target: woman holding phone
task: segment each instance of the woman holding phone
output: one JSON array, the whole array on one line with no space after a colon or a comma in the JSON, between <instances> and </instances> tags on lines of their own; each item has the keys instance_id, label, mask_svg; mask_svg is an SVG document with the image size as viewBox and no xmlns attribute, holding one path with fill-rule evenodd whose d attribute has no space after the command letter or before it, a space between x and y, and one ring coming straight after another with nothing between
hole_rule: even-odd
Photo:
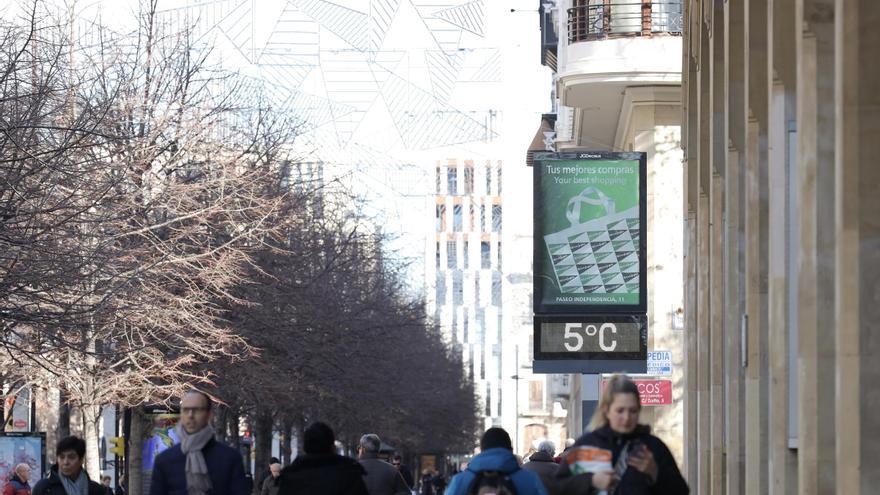
<instances>
[{"instance_id":1,"label":"woman holding phone","mask_svg":"<svg viewBox=\"0 0 880 495\"><path fill-rule=\"evenodd\" d=\"M635 383L624 375L615 375L608 381L586 432L563 457L557 476L557 492L563 495L583 495L605 492L611 495L684 495L689 493L689 489L678 468L670 451L660 439L650 434L650 427L638 423L641 408L638 389ZM594 462L589 466L575 462L579 459L606 459L605 465ZM578 449L591 452L587 456L579 455Z\"/></svg>"}]
</instances>

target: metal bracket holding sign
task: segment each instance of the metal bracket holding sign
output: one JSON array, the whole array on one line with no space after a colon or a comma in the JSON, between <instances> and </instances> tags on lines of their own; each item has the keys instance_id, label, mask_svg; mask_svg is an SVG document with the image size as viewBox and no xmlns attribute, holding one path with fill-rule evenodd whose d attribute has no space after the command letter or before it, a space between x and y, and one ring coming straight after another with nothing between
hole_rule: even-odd
<instances>
[{"instance_id":1,"label":"metal bracket holding sign","mask_svg":"<svg viewBox=\"0 0 880 495\"><path fill-rule=\"evenodd\" d=\"M646 372L647 340L647 318L639 316L610 315L606 316L535 316L534 360L533 367L537 372L560 373L574 372L587 373L613 372L642 373Z\"/></svg>"}]
</instances>

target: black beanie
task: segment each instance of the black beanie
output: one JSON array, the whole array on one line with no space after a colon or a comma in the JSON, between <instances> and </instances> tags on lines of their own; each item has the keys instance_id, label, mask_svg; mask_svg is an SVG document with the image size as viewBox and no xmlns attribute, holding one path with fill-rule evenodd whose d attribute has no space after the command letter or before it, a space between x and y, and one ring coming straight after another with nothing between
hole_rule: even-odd
<instances>
[{"instance_id":1,"label":"black beanie","mask_svg":"<svg viewBox=\"0 0 880 495\"><path fill-rule=\"evenodd\" d=\"M334 447L335 437L331 428L323 422L314 422L304 430L303 443L306 454L330 454L334 452Z\"/></svg>"},{"instance_id":2,"label":"black beanie","mask_svg":"<svg viewBox=\"0 0 880 495\"><path fill-rule=\"evenodd\" d=\"M512 443L509 435L503 428L497 427L492 427L485 432L480 441L480 448L484 451L493 448L504 448L512 451Z\"/></svg>"}]
</instances>

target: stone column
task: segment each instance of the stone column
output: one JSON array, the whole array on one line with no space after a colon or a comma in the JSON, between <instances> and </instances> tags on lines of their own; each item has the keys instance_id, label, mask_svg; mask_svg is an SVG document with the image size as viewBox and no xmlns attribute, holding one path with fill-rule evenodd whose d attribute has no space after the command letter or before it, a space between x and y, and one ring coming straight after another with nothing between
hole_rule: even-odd
<instances>
[{"instance_id":1,"label":"stone column","mask_svg":"<svg viewBox=\"0 0 880 495\"><path fill-rule=\"evenodd\" d=\"M858 494L875 493L880 481L880 413L880 358L880 322L880 204L880 166L880 64L873 62L880 49L880 3L875 0L837 0L835 7L835 58L836 150L835 160L836 204L836 256L835 285L837 298L835 310L836 330L836 469L837 493Z\"/></svg>"}]
</instances>

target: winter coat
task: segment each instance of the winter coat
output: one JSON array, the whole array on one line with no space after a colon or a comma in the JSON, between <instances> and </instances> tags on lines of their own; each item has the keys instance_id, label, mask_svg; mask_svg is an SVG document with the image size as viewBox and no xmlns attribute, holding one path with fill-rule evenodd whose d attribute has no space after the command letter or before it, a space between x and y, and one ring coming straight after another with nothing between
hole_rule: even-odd
<instances>
[{"instance_id":1,"label":"winter coat","mask_svg":"<svg viewBox=\"0 0 880 495\"><path fill-rule=\"evenodd\" d=\"M293 463L283 469L280 475L279 495L369 495L362 477L365 473L364 469L358 462L351 458L333 454L321 455L305 454L297 456Z\"/></svg>"},{"instance_id":2,"label":"winter coat","mask_svg":"<svg viewBox=\"0 0 880 495\"><path fill-rule=\"evenodd\" d=\"M547 492L540 479L535 473L520 468L516 458L511 450L504 448L492 448L484 451L470 461L466 470L454 476L444 495L466 495L471 484L476 478L480 471L498 471L508 475L516 488L517 495L547 495Z\"/></svg>"},{"instance_id":3,"label":"winter coat","mask_svg":"<svg viewBox=\"0 0 880 495\"><path fill-rule=\"evenodd\" d=\"M2 495L31 495L32 488L27 482L23 482L18 476L17 474L13 474L12 476L3 488Z\"/></svg>"},{"instance_id":4,"label":"winter coat","mask_svg":"<svg viewBox=\"0 0 880 495\"><path fill-rule=\"evenodd\" d=\"M242 457L236 449L211 439L202 450L204 456L212 486L207 495L249 495L250 490L244 473ZM185 469L186 457L182 452L180 444L175 445L159 454L155 459L149 495L188 495Z\"/></svg>"},{"instance_id":5,"label":"winter coat","mask_svg":"<svg viewBox=\"0 0 880 495\"><path fill-rule=\"evenodd\" d=\"M554 460L552 456L545 452L535 452L529 459L521 468L536 473L539 477L544 485L548 493L555 493L555 479L559 466Z\"/></svg>"},{"instance_id":6,"label":"winter coat","mask_svg":"<svg viewBox=\"0 0 880 495\"><path fill-rule=\"evenodd\" d=\"M280 475L278 479L270 475L263 481L261 492L261 495L278 495L279 488L280 484Z\"/></svg>"},{"instance_id":7,"label":"winter coat","mask_svg":"<svg viewBox=\"0 0 880 495\"><path fill-rule=\"evenodd\" d=\"M616 466L622 450L627 443L636 440L645 445L652 453L658 468L658 478L652 486L648 476L631 467L627 468L617 486L615 495L688 495L689 489L676 464L675 460L665 444L658 438L650 434L650 427L639 424L632 433L622 434L615 432L608 425L583 435L575 442L575 446L592 446L612 451L612 466ZM572 476L567 464L563 461L557 473L558 486L562 495L579 495L597 493L592 486L592 474L586 473Z\"/></svg>"},{"instance_id":8,"label":"winter coat","mask_svg":"<svg viewBox=\"0 0 880 495\"><path fill-rule=\"evenodd\" d=\"M364 469L366 473L363 478L368 491L370 495L408 495L410 491L400 472L395 467L381 459L375 454L363 454L358 461Z\"/></svg>"},{"instance_id":9,"label":"winter coat","mask_svg":"<svg viewBox=\"0 0 880 495\"><path fill-rule=\"evenodd\" d=\"M52 465L50 469L49 476L37 482L32 491L32 495L67 495L59 474L57 465ZM102 485L89 479L88 484L88 495L105 495L105 487ZM88 478L87 473L83 472Z\"/></svg>"}]
</instances>

